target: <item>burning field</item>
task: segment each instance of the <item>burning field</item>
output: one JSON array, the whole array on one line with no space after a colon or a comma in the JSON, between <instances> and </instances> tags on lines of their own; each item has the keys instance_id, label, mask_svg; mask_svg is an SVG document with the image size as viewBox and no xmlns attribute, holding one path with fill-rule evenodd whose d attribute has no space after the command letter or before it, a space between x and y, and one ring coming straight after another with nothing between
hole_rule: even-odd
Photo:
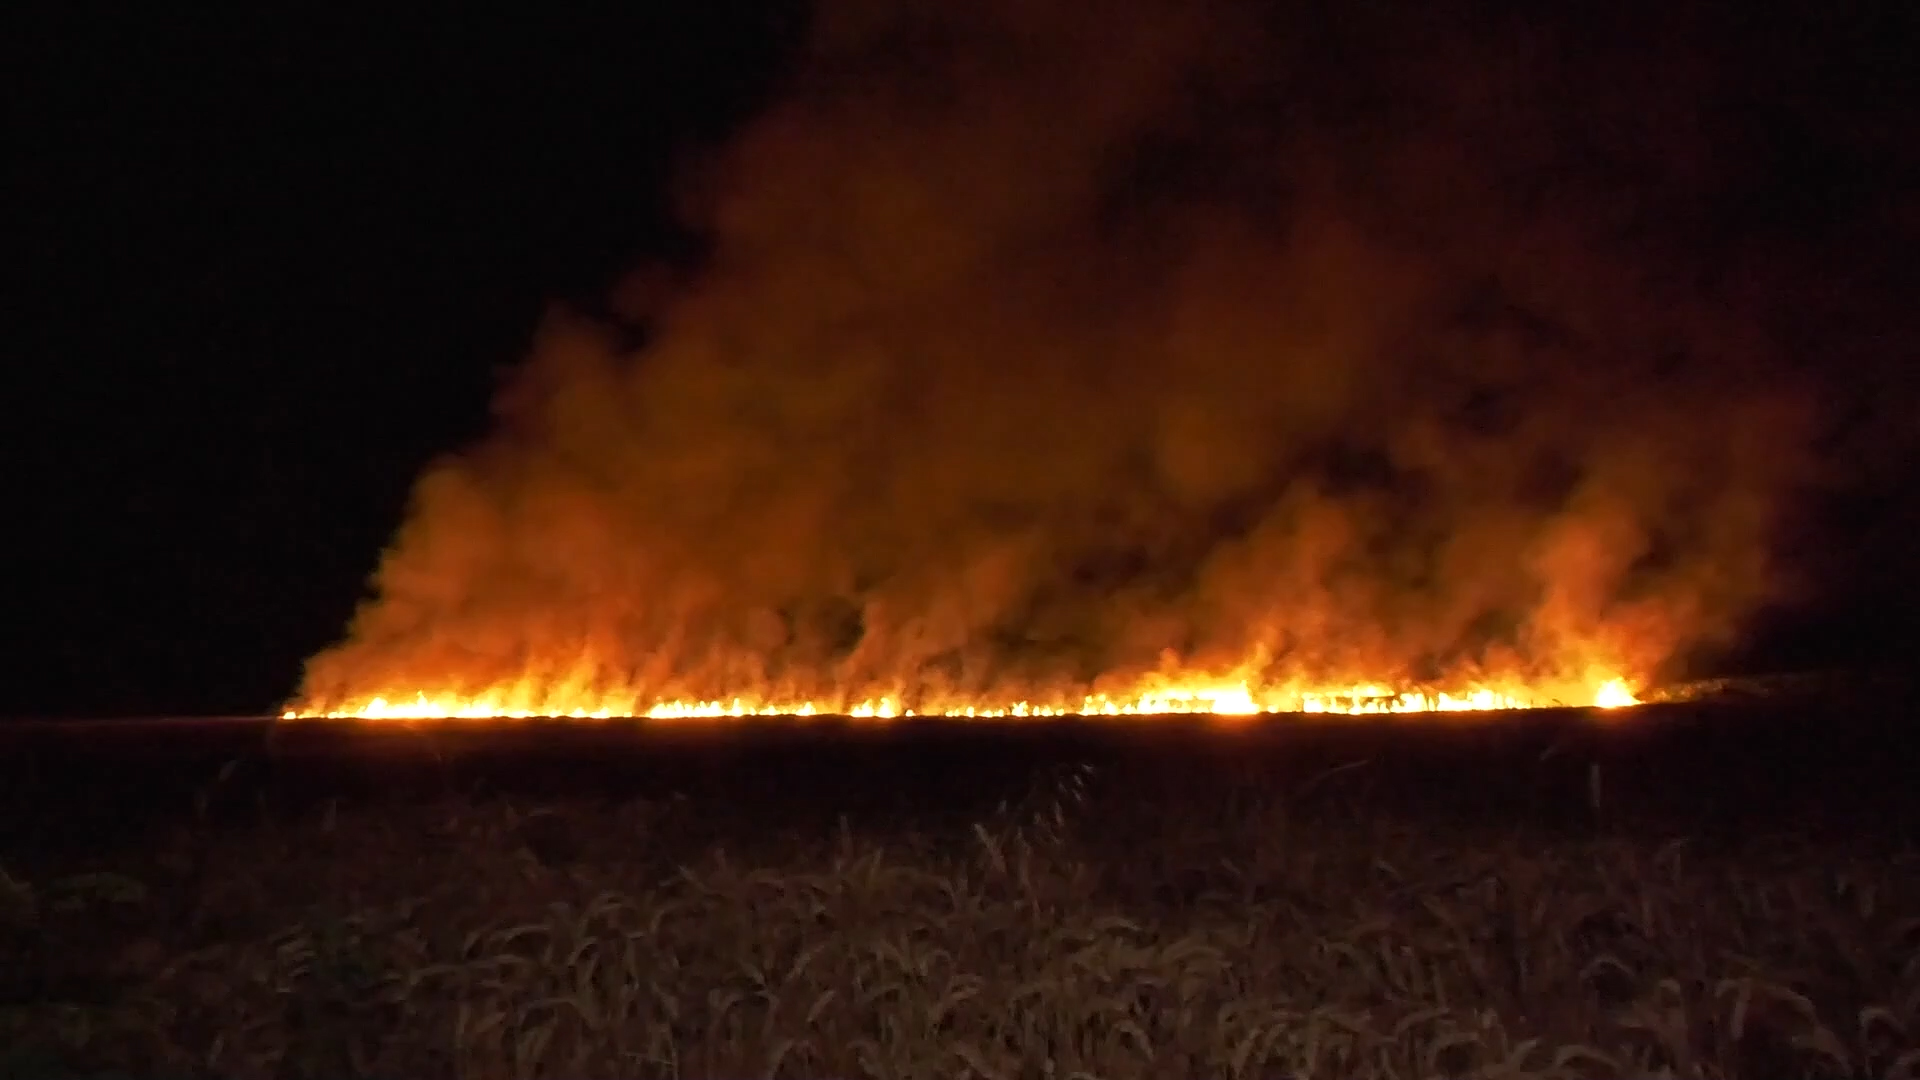
<instances>
[{"instance_id":1,"label":"burning field","mask_svg":"<svg viewBox=\"0 0 1920 1080\"><path fill-rule=\"evenodd\" d=\"M721 148L685 161L676 205L693 254L637 268L599 302L553 311L499 391L489 433L427 467L344 635L312 658L280 719L0 726L0 1076L207 1075L259 1080L413 1077L1311 1078L1920 1076L1920 743L1900 734L1917 695L1856 680L1756 706L1672 701L1808 579L1791 539L1875 417L1839 409L1821 367L1847 364L1822 262L1766 226L1776 217L1751 87L1718 70L1766 5L1564 4L1554 27L1505 4L825 0L766 107ZM1884 394L1906 446L1914 411Z\"/></svg>"},{"instance_id":2,"label":"burning field","mask_svg":"<svg viewBox=\"0 0 1920 1080\"><path fill-rule=\"evenodd\" d=\"M1697 76L1683 55L1635 54L1631 81L1605 77L1616 56L1575 31L1356 14L1334 34L1300 12L1139 0L1121 17L1087 20L1073 4L995 2L914 8L828 3L800 60L764 112L721 152L687 166L682 217L705 247L696 262L638 269L598 310L555 312L499 396L493 434L430 467L344 639L311 660L288 716L996 716L1411 712L1622 704L1735 640L1746 619L1790 586L1773 552L1781 515L1811 479L1817 401L1768 328L1786 279L1761 260L1731 278L1684 234L1741 175L1670 85Z\"/></svg>"},{"instance_id":3,"label":"burning field","mask_svg":"<svg viewBox=\"0 0 1920 1080\"><path fill-rule=\"evenodd\" d=\"M1190 684L1172 679L1168 687L1117 700L1105 695L1088 695L1076 704L1017 702L1010 704L958 704L947 700L920 710L887 697L850 704L807 701L770 703L760 697L725 700L650 702L626 692L568 693L524 680L505 690L488 689L473 695L417 695L411 700L390 701L377 695L354 707L323 712L288 710L282 719L339 719L386 720L571 718L576 719L628 718L658 720L833 716L882 720L922 716L984 719L1202 715L1225 717L1291 713L1357 715L1439 713L1479 713L1582 705L1611 710L1640 703L1622 680L1608 679L1569 700L1548 697L1529 686L1505 693L1483 688L1460 694L1397 691L1385 686L1358 686L1336 691L1263 692L1257 699L1246 685Z\"/></svg>"}]
</instances>

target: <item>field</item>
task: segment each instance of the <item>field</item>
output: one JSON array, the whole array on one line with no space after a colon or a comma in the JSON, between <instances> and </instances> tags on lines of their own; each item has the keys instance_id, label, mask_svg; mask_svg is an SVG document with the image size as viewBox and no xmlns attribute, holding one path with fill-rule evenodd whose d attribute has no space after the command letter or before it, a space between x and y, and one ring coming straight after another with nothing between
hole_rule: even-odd
<instances>
[{"instance_id":1,"label":"field","mask_svg":"<svg viewBox=\"0 0 1920 1080\"><path fill-rule=\"evenodd\" d=\"M1920 826L1915 744L1886 703L1658 707L1624 719L1541 712L1468 728L1369 723L748 724L640 731L626 724L516 724L395 730L205 722L12 729L0 734L0 1076L465 1077L1776 1077L1920 1075Z\"/></svg>"}]
</instances>

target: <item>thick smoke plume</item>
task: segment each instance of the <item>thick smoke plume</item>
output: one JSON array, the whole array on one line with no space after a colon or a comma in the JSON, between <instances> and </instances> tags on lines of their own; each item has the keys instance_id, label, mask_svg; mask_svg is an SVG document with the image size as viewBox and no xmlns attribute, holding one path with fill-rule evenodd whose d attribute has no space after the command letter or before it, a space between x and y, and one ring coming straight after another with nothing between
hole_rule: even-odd
<instances>
[{"instance_id":1,"label":"thick smoke plume","mask_svg":"<svg viewBox=\"0 0 1920 1080\"><path fill-rule=\"evenodd\" d=\"M685 213L713 242L703 268L666 286L644 274L618 297L623 325L559 313L500 400L496 435L430 470L345 642L311 661L302 700L325 705L381 694L470 693L520 682L557 695L612 691L641 701L684 698L1002 700L1078 694L1174 670L1233 674L1271 685L1521 674L1543 685L1609 671L1642 680L1731 635L1779 586L1768 543L1784 501L1805 478L1811 411L1763 329L1766 285L1720 266L1691 230L1735 162L1688 103L1710 96L1714 75L1681 26L1646 33L1669 49L1616 62L1590 33L1358 4L1299 10L1148 0L1109 7L1015 0L906 5L852 0L822 10L791 88L686 188Z\"/></svg>"}]
</instances>

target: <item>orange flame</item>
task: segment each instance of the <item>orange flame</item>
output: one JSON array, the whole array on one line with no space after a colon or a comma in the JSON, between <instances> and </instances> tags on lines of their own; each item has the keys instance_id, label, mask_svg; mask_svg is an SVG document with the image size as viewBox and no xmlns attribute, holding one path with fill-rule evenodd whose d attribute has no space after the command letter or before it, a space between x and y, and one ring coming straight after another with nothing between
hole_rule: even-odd
<instances>
[{"instance_id":1,"label":"orange flame","mask_svg":"<svg viewBox=\"0 0 1920 1080\"><path fill-rule=\"evenodd\" d=\"M1256 690L1245 681L1216 682L1171 680L1127 694L1087 694L1077 701L933 702L916 707L890 695L850 702L735 697L727 700L644 701L628 694L563 691L526 682L470 694L414 692L411 696L381 694L339 706L295 705L284 712L285 719L321 718L378 721L537 718L689 720L758 717L840 716L880 720L920 716L951 718L1017 718L1203 715L1234 717L1290 713L1351 715L1476 713L1567 706L1616 709L1641 703L1624 679L1608 676L1557 692L1520 686L1476 686L1447 691L1399 691L1381 684L1359 684L1337 688Z\"/></svg>"}]
</instances>

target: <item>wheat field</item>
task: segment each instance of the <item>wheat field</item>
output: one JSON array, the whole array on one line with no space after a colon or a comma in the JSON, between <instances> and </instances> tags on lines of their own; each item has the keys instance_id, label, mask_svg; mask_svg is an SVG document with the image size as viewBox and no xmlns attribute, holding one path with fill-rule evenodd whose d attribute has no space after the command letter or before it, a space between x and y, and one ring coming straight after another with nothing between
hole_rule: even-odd
<instances>
[{"instance_id":1,"label":"wheat field","mask_svg":"<svg viewBox=\"0 0 1920 1080\"><path fill-rule=\"evenodd\" d=\"M1199 780L1217 799L1172 798L1098 764L1040 769L1025 793L969 814L766 816L695 796L557 798L470 792L393 802L326 798L296 812L211 812L203 790L190 813L122 846L14 861L0 887L0 936L13 961L0 967L0 1076L444 1077L925 1078L1905 1077L1920 1074L1920 853L1897 835L1838 835L1788 827L1728 831L1435 815L1372 809L1353 769L1324 770L1289 788Z\"/></svg>"}]
</instances>

